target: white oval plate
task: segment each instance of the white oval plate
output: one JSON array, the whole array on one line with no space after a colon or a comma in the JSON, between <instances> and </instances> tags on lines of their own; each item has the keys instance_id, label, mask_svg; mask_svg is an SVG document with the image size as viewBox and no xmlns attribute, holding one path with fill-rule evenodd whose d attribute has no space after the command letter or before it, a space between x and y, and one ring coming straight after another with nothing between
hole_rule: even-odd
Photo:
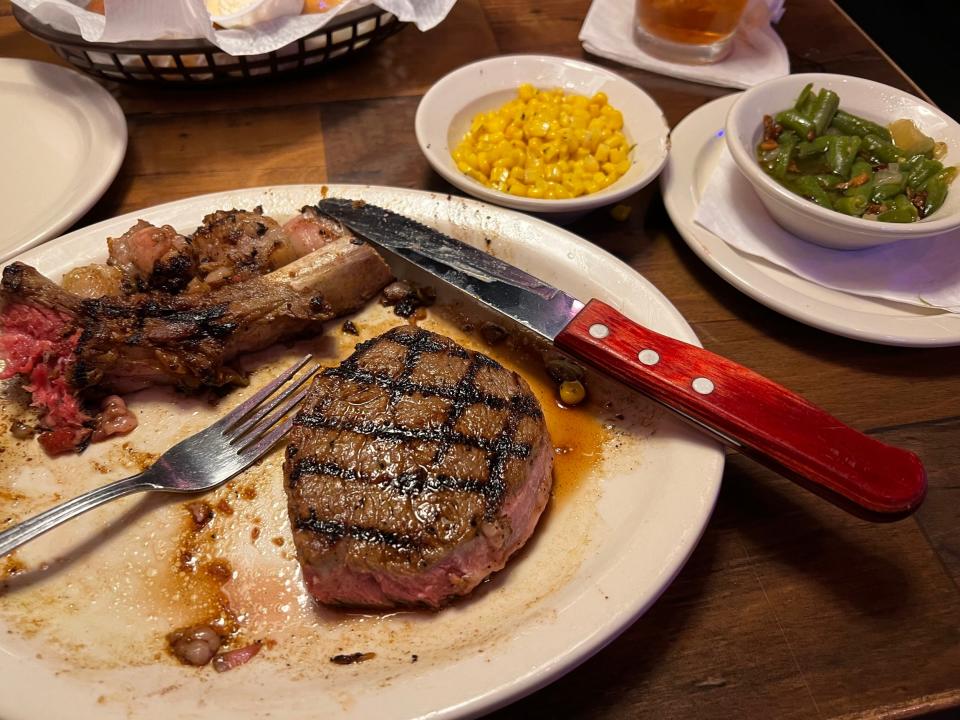
<instances>
[{"instance_id":1,"label":"white oval plate","mask_svg":"<svg viewBox=\"0 0 960 720\"><path fill-rule=\"evenodd\" d=\"M87 212L101 196L115 177L124 156L127 142L127 128L124 115L115 99L99 84L75 71L51 64L17 59L0 59L0 155L3 159L3 171L0 175L0 193L6 209L0 231L0 262L55 236Z\"/></svg>"},{"instance_id":2,"label":"white oval plate","mask_svg":"<svg viewBox=\"0 0 960 720\"><path fill-rule=\"evenodd\" d=\"M653 99L637 85L605 68L569 58L538 55L508 55L481 60L459 68L437 81L422 98L416 113L415 129L418 142L429 164L449 182L467 193L485 201L524 211L545 214L583 213L588 210L610 204L630 195L652 182L662 169L669 150L669 129L661 109ZM589 97L601 91L607 95L611 105L622 112L626 139L633 146L630 170L611 185L595 193L574 198L554 200L520 197L486 187L459 171L450 153L466 133L474 116L497 108L516 96L517 89L523 82L545 89L557 88Z\"/></svg>"},{"instance_id":3,"label":"white oval plate","mask_svg":"<svg viewBox=\"0 0 960 720\"><path fill-rule=\"evenodd\" d=\"M591 656L639 617L672 581L699 539L717 496L725 456L717 445L637 396L625 403L626 422L588 478L552 504L531 542L507 568L472 597L440 612L367 616L317 609L304 594L289 539L278 452L241 477L258 489L256 500L234 501L235 515L224 519L222 553L238 573L227 585L233 607L247 614L245 622L278 642L248 664L225 674L179 666L162 654L164 632L174 629L177 603L189 602L172 587L157 599L184 519L183 501L122 500L63 526L23 548L19 557L32 568L46 557L67 556L0 599L0 677L17 693L0 693L0 715L7 720L43 718L193 718L233 720L238 717L306 718L460 718L490 711L548 683ZM329 193L379 203L491 251L581 298L599 297L656 330L696 344L696 336L678 312L652 285L620 261L577 236L539 220L470 200L412 190L357 186L329 186ZM159 451L227 409L212 411L199 401L148 390L129 399L142 424L127 438L92 445L83 455L48 459L34 449L33 462L1 463L3 490L21 492L49 505L51 490L67 496L130 473L130 456ZM281 219L319 198L318 186L289 186L213 194L145 209L77 231L20 257L55 279L69 266L105 257L105 236L118 234L140 218L192 232L205 214L216 209L262 205L267 213ZM330 663L329 656L356 651L376 651L377 658L347 668ZM252 543L249 516L257 513L264 535ZM237 403L251 389L232 392L226 400ZM340 343L341 333L331 330L322 342ZM268 541L274 534L288 539L283 549ZM261 384L274 369L272 364L253 379ZM150 642L127 643L146 634Z\"/></svg>"},{"instance_id":4,"label":"white oval plate","mask_svg":"<svg viewBox=\"0 0 960 720\"><path fill-rule=\"evenodd\" d=\"M927 309L853 295L818 285L755 257L740 253L720 238L694 222L697 205L723 149L724 141L722 135L727 112L739 95L732 94L715 100L691 112L671 131L672 152L661 178L661 187L667 212L681 236L695 253L715 272L753 299L791 318L820 329L843 336L887 345L927 347L960 345L960 316L935 309Z\"/></svg>"}]
</instances>

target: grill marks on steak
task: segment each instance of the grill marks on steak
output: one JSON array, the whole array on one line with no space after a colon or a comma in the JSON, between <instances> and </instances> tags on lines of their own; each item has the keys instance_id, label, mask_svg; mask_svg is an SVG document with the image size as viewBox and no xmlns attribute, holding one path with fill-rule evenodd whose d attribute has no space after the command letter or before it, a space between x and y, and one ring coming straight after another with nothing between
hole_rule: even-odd
<instances>
[{"instance_id":1,"label":"grill marks on steak","mask_svg":"<svg viewBox=\"0 0 960 720\"><path fill-rule=\"evenodd\" d=\"M295 422L284 466L292 525L308 588L319 602L380 607L399 605L441 606L455 596L469 592L526 541L546 503L552 479L552 451L539 405L523 380L484 355L466 350L450 339L413 327L400 327L360 345L350 359L318 376Z\"/></svg>"}]
</instances>

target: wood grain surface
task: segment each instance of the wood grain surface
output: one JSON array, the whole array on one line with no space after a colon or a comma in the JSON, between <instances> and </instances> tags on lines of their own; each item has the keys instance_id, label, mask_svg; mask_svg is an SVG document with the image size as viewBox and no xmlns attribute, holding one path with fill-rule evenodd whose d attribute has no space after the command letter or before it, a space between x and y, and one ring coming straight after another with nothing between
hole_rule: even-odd
<instances>
[{"instance_id":1,"label":"wood grain surface","mask_svg":"<svg viewBox=\"0 0 960 720\"><path fill-rule=\"evenodd\" d=\"M652 609L608 647L561 680L495 713L494 717L661 718L900 718L932 713L951 715L960 704L960 349L886 348L833 336L781 316L746 297L709 270L686 246L670 223L655 184L629 199L633 213L622 223L599 210L569 228L622 258L655 284L688 319L705 346L796 391L850 425L882 441L917 452L927 466L930 488L919 514L897 523L878 526L856 519L738 454L730 454L717 510L688 565ZM544 52L587 59L609 67L638 83L662 105L671 127L696 107L730 90L680 81L587 57L576 39L590 0L459 0L448 19L429 33L408 28L356 60L327 72L230 89L164 90L128 85L108 85L127 115L130 145L117 180L78 226L165 201L214 191L275 183L364 182L456 192L429 169L414 140L413 120L419 97L441 75L473 59L514 52ZM792 70L851 73L920 93L860 30L828 0L790 0L778 31L789 49ZM0 0L0 56L60 62L50 48L25 34L12 17L8 0Z\"/></svg>"}]
</instances>

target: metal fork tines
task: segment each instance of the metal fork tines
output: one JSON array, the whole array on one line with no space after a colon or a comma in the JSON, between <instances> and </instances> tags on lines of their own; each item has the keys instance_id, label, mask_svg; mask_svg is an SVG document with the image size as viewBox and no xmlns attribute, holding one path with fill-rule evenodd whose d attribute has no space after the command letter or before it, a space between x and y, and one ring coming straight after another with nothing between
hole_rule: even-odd
<instances>
[{"instance_id":1,"label":"metal fork tines","mask_svg":"<svg viewBox=\"0 0 960 720\"><path fill-rule=\"evenodd\" d=\"M141 491L198 492L215 488L247 468L266 454L293 426L293 418L289 416L309 391L304 385L320 369L318 364L303 370L312 358L309 354L213 424L171 447L143 472L98 488L48 510L0 533L0 557L68 520L112 500Z\"/></svg>"}]
</instances>

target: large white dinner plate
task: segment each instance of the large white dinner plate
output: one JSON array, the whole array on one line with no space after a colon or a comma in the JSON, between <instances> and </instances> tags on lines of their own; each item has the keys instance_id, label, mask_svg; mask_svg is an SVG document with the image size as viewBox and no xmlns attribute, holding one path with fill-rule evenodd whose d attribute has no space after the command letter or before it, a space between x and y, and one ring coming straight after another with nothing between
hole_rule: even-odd
<instances>
[{"instance_id":1,"label":"large white dinner plate","mask_svg":"<svg viewBox=\"0 0 960 720\"><path fill-rule=\"evenodd\" d=\"M126 150L127 130L123 112L110 93L91 79L67 68L45 63L16 59L0 59L0 156L3 160L3 171L0 175L0 193L5 209L3 222L0 226L0 262L55 236L83 215L101 196L117 173Z\"/></svg>"},{"instance_id":2,"label":"large white dinner plate","mask_svg":"<svg viewBox=\"0 0 960 720\"><path fill-rule=\"evenodd\" d=\"M0 675L14 692L0 693L0 715L6 720L42 718L222 718L467 717L486 712L541 687L590 657L637 619L667 587L698 542L717 497L724 460L721 448L640 397L600 382L592 409L609 434L601 447L585 448L594 459L581 479L556 494L532 541L504 570L469 598L437 613L356 614L319 609L305 596L290 542L281 479L281 453L275 453L218 495L232 503L234 514L215 516L222 525L215 549L237 573L224 588L252 634L276 640L248 664L225 674L180 666L163 653L163 634L189 618L190 605L206 602L203 587L183 586L170 568L183 542L192 542L182 501L124 499L71 522L21 549L19 559L33 570L13 577L0 599ZM413 190L333 185L328 192L384 205L489 250L583 299L599 297L655 330L696 344L697 339L685 320L650 283L612 256L571 233L536 219L471 200ZM142 424L130 436L90 446L83 455L48 459L29 441L16 446L31 458L10 463L11 451L0 454L0 503L24 513L50 504L53 491L65 497L130 473L140 461L221 414L198 400L147 390L128 399ZM140 211L72 233L19 257L54 278L72 265L105 258L105 236L119 234L140 217L190 233L208 211L262 205L266 213L283 220L320 195L317 186L289 186L206 195ZM375 651L376 658L350 667L331 664L331 655ZM353 342L334 325L315 349L322 357L331 344ZM386 312L375 302L356 321L368 333L373 314ZM255 374L253 386L264 382L280 361ZM236 403L253 388L235 391L223 402ZM263 536L251 538L252 522L259 522ZM551 426L556 441L564 428ZM48 569L37 566L59 556Z\"/></svg>"},{"instance_id":3,"label":"large white dinner plate","mask_svg":"<svg viewBox=\"0 0 960 720\"><path fill-rule=\"evenodd\" d=\"M854 295L824 287L756 257L739 252L717 236L694 222L696 209L724 146L722 134L727 113L738 94L732 94L713 101L697 109L684 118L671 133L671 155L661 177L661 185L666 210L681 236L695 253L715 272L750 297L787 316L817 328L843 336L882 344L905 346L948 346L960 344L960 316L933 308L929 309Z\"/></svg>"}]
</instances>

